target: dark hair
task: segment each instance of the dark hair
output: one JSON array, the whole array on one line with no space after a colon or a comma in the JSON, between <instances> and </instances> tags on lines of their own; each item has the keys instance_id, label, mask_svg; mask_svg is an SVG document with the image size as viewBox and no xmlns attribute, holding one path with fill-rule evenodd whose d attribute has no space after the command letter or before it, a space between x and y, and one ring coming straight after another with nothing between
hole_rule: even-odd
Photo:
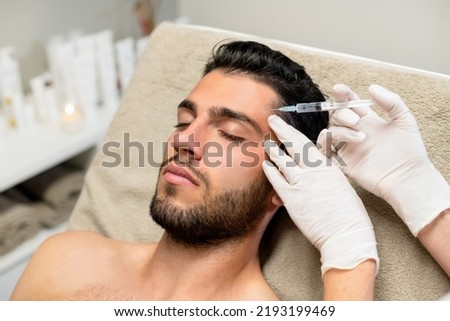
<instances>
[{"instance_id":1,"label":"dark hair","mask_svg":"<svg viewBox=\"0 0 450 321\"><path fill-rule=\"evenodd\" d=\"M224 44L213 49L213 54L205 66L203 76L214 70L219 70L225 73L233 73L246 74L258 81L266 84L273 88L280 98L279 102L279 106L273 106L275 109L284 105L291 105L303 102L311 102L324 101L325 97L318 87L312 80L303 67L280 52L273 50L267 46L253 41L236 41ZM328 112L319 112L299 114L295 113L281 113L280 111L279 115L288 123L303 133L310 139L315 142L321 130L327 127L329 118Z\"/></svg>"}]
</instances>

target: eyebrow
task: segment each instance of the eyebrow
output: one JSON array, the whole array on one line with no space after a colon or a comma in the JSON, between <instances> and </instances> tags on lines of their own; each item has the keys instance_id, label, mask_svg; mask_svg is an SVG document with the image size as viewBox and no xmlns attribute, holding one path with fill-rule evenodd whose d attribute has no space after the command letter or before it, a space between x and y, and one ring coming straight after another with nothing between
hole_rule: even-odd
<instances>
[{"instance_id":1,"label":"eyebrow","mask_svg":"<svg viewBox=\"0 0 450 321\"><path fill-rule=\"evenodd\" d=\"M214 106L209 109L209 114L211 118L217 118L221 117L228 118L242 122L247 124L254 128L258 133L262 134L262 130L258 123L253 119L246 115L245 113L239 112L224 106ZM192 101L188 99L184 99L178 106L178 108L185 108L191 111L195 116L197 113L197 105Z\"/></svg>"},{"instance_id":2,"label":"eyebrow","mask_svg":"<svg viewBox=\"0 0 450 321\"><path fill-rule=\"evenodd\" d=\"M196 115L197 113L197 105L192 101L188 99L184 99L183 102L182 100L178 106L178 110L180 108L184 108L189 110Z\"/></svg>"}]
</instances>

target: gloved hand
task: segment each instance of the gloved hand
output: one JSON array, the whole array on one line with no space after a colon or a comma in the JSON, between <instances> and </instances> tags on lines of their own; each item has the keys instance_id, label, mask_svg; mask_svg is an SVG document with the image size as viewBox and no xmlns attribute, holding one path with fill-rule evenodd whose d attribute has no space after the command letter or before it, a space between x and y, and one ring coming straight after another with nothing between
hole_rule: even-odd
<instances>
[{"instance_id":1,"label":"gloved hand","mask_svg":"<svg viewBox=\"0 0 450 321\"><path fill-rule=\"evenodd\" d=\"M265 174L284 204L292 220L300 230L321 253L322 275L331 268L342 269L351 269L369 258L375 260L378 268L378 257L375 237L370 219L362 202L340 169L327 160L324 156L308 138L277 116L271 115L269 119L269 124L279 139L285 146L290 155L286 155L274 141L265 141L266 151L273 163L265 160L263 167Z\"/></svg>"},{"instance_id":2,"label":"gloved hand","mask_svg":"<svg viewBox=\"0 0 450 321\"><path fill-rule=\"evenodd\" d=\"M330 121L333 126L321 132L318 139L318 145L323 153L332 159L338 155L343 162L335 162L345 174L356 181L359 185L388 202L409 228L414 237L444 210L450 207L450 188L448 184L432 164L429 159L416 120L408 108L399 96L378 85L373 85L368 88L371 98L390 116L390 121L385 121L368 107L337 110L332 113ZM346 85L336 85L333 90L337 101L343 101L359 99Z\"/></svg>"}]
</instances>

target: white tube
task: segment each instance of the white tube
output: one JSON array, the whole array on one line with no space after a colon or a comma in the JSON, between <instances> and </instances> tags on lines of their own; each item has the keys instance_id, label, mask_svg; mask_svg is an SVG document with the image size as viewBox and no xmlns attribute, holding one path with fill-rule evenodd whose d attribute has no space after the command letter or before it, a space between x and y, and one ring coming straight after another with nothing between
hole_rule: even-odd
<instances>
[{"instance_id":1,"label":"white tube","mask_svg":"<svg viewBox=\"0 0 450 321\"><path fill-rule=\"evenodd\" d=\"M25 127L25 118L23 108L23 91L21 81L19 66L18 62L12 56L14 48L10 47L0 49L0 96L6 119L6 123L8 128L23 130Z\"/></svg>"},{"instance_id":2,"label":"white tube","mask_svg":"<svg viewBox=\"0 0 450 321\"><path fill-rule=\"evenodd\" d=\"M99 85L99 97L103 106L115 109L117 106L119 97L117 83L117 76L113 43L113 32L110 30L105 30L94 35L95 39L95 50L96 60L95 58Z\"/></svg>"},{"instance_id":3,"label":"white tube","mask_svg":"<svg viewBox=\"0 0 450 321\"><path fill-rule=\"evenodd\" d=\"M90 118L94 117L97 111L99 102L96 65L95 60L95 38L92 36L83 36L76 40L75 41L76 55L74 61L74 74L76 94L81 107L83 110L85 117Z\"/></svg>"},{"instance_id":4,"label":"white tube","mask_svg":"<svg viewBox=\"0 0 450 321\"><path fill-rule=\"evenodd\" d=\"M123 93L128 85L131 78L133 74L136 60L136 57L134 49L134 39L130 37L125 38L115 43L115 47L116 49L118 66L121 89L122 93Z\"/></svg>"}]
</instances>

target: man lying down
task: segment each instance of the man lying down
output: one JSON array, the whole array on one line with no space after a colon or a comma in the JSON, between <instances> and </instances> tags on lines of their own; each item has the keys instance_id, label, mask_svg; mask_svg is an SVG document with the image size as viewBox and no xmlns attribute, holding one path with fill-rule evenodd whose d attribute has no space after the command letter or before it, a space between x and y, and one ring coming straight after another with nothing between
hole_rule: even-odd
<instances>
[{"instance_id":1,"label":"man lying down","mask_svg":"<svg viewBox=\"0 0 450 321\"><path fill-rule=\"evenodd\" d=\"M313 144L328 125L328 113L280 113L276 108L301 102L324 101L324 96L301 66L279 52L258 43L237 41L217 46L206 64L202 78L177 108L177 121L174 132L168 139L167 161L161 165L156 192L150 204L150 215L165 231L160 241L154 244L135 244L116 241L91 232L64 232L45 241L31 259L11 298L15 300L276 300L277 296L264 278L260 266L258 250L262 236L269 222L280 207L285 206L296 225L321 253L324 300L364 300L373 298L374 282L378 267L376 243L371 222L362 203L341 170L326 158ZM352 99L352 91L338 87L341 100ZM392 94L380 86L371 92L375 101L380 94ZM361 145L363 135L348 144ZM308 150L306 162L303 151Z\"/></svg>"}]
</instances>

